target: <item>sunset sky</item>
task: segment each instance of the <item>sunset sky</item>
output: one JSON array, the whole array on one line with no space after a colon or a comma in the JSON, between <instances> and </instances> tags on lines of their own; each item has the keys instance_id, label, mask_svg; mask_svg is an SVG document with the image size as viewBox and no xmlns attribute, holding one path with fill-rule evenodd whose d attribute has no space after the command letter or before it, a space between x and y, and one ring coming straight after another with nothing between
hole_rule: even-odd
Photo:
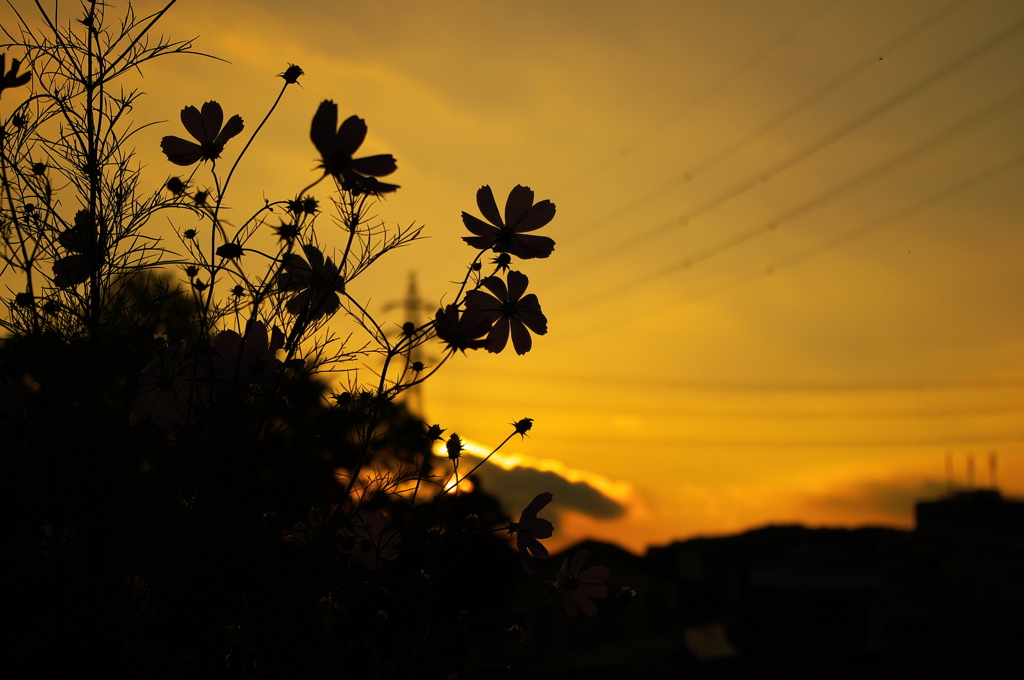
<instances>
[{"instance_id":1,"label":"sunset sky","mask_svg":"<svg viewBox=\"0 0 1024 680\"><path fill-rule=\"evenodd\" d=\"M277 76L292 62L306 71L257 140L234 189L239 214L272 199L289 197L317 176L308 123L325 98L369 123L365 153L393 153L400 168L389 180L403 186L376 211L388 224L422 224L428 239L382 261L356 292L377 312L404 297L411 271L431 309L452 296L474 251L463 242L462 210L477 214L475 192L487 183L501 204L516 183L557 204L557 218L540 232L558 242L552 257L520 263L550 323L529 354L456 356L424 389L425 418L484 446L498 444L520 417L535 418L534 431L501 452L528 456L526 467L496 466L483 480L512 506L548 489L555 492L556 546L590 535L635 550L685 537L728 533L764 524L801 522L813 526L912 525L913 500L943 494L950 457L955 484L966 485L969 456L974 458L974 486L989 486L994 453L998 485L1007 494L1024 496L1024 8L1018 1L855 0L596 0L568 2L466 0L372 3L181 0L161 24L163 31L229 63L187 55L151 64L140 83L149 96L134 110L139 120L166 120L135 138L154 187L176 172L158 151L161 136L181 133L180 108L215 99L254 130L283 83ZM401 324L401 309L382 314Z\"/></svg>"}]
</instances>

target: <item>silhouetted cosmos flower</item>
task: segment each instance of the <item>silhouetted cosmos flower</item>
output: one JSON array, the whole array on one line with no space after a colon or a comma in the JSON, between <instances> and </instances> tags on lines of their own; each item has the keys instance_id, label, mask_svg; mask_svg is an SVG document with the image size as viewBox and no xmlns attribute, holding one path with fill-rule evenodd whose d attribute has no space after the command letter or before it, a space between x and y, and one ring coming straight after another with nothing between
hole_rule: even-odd
<instances>
[{"instance_id":1,"label":"silhouetted cosmos flower","mask_svg":"<svg viewBox=\"0 0 1024 680\"><path fill-rule=\"evenodd\" d=\"M547 322L535 294L523 295L528 285L528 278L520 272L510 271L507 276L508 286L500 277L494 276L484 279L483 284L494 296L480 290L472 291L466 298L466 308L478 310L481 317L494 323L487 337L486 349L492 353L499 353L505 348L510 332L516 353L522 356L532 348L532 340L529 330L541 336L547 332Z\"/></svg>"},{"instance_id":2,"label":"silhouetted cosmos flower","mask_svg":"<svg viewBox=\"0 0 1024 680\"><path fill-rule=\"evenodd\" d=\"M313 320L332 314L340 308L340 300L336 291L344 291L344 281L339 274L338 268L329 258L325 258L319 249L311 245L302 245L307 260L295 253L285 258L283 270L278 280L280 290L297 292L287 301L285 306L288 312L296 316L307 310Z\"/></svg>"},{"instance_id":3,"label":"silhouetted cosmos flower","mask_svg":"<svg viewBox=\"0 0 1024 680\"><path fill-rule=\"evenodd\" d=\"M512 189L506 202L504 221L498 210L491 188L484 185L477 193L477 205L489 224L463 211L462 218L465 226L474 236L462 238L472 247L482 250L492 249L499 253L507 253L525 259L549 257L556 244L551 238L524 234L547 225L554 217L557 208L548 199L534 204L534 192L528 187L518 185Z\"/></svg>"},{"instance_id":4,"label":"silhouetted cosmos flower","mask_svg":"<svg viewBox=\"0 0 1024 680\"><path fill-rule=\"evenodd\" d=\"M217 335L214 344L217 355L213 360L213 369L218 381L215 386L220 389L230 388L232 382L264 384L272 382L285 368L302 369L306 363L301 359L294 359L284 362L276 358L277 351L283 349L285 342L285 336L279 328L273 327L268 338L267 326L259 320L251 319L247 322L244 337L233 330L225 330Z\"/></svg>"},{"instance_id":5,"label":"silhouetted cosmos flower","mask_svg":"<svg viewBox=\"0 0 1024 680\"><path fill-rule=\"evenodd\" d=\"M581 571L590 554L589 550L580 550L575 555L570 566L567 557L563 562L556 579L556 590L554 597L556 606L564 607L568 615L577 618L580 612L593 617L598 610L592 599L603 599L608 595L604 583L610 576L609 569L598 566Z\"/></svg>"},{"instance_id":6,"label":"silhouetted cosmos flower","mask_svg":"<svg viewBox=\"0 0 1024 680\"><path fill-rule=\"evenodd\" d=\"M373 571L387 562L395 560L398 556L398 546L401 541L401 535L395 530L387 530L389 525L386 517L378 511L361 511L351 517L351 527L344 527L337 532L342 536L349 536L354 539L352 546L346 550L353 562Z\"/></svg>"},{"instance_id":7,"label":"silhouetted cosmos flower","mask_svg":"<svg viewBox=\"0 0 1024 680\"><path fill-rule=\"evenodd\" d=\"M437 337L453 350L461 350L464 354L466 349L477 349L487 346L488 340L484 336L489 332L492 326L492 322L481 314L479 309L467 309L461 312L456 304L450 304L436 313L434 324Z\"/></svg>"},{"instance_id":8,"label":"silhouetted cosmos flower","mask_svg":"<svg viewBox=\"0 0 1024 680\"><path fill-rule=\"evenodd\" d=\"M95 254L97 234L95 221L90 211L82 209L76 213L73 226L63 231L58 237L59 244L71 254L57 260L53 266L54 284L61 288L70 288L86 281L91 277L97 266Z\"/></svg>"},{"instance_id":9,"label":"silhouetted cosmos flower","mask_svg":"<svg viewBox=\"0 0 1024 680\"><path fill-rule=\"evenodd\" d=\"M31 78L31 73L27 72L20 75L17 73L22 61L16 59L12 59L10 68L5 74L4 71L6 60L6 53L0 55L0 96L2 96L2 92L7 89L21 86L29 82Z\"/></svg>"},{"instance_id":10,"label":"silhouetted cosmos flower","mask_svg":"<svg viewBox=\"0 0 1024 680\"><path fill-rule=\"evenodd\" d=\"M378 194L394 192L399 186L378 181L376 177L389 175L397 169L396 161L392 155L384 154L355 159L353 155L364 141L367 131L366 123L355 115L351 116L338 126L337 121L338 116L337 105L332 101L328 100L321 103L312 121L310 135L313 143L321 155L321 167L339 181L344 189L353 193Z\"/></svg>"},{"instance_id":11,"label":"silhouetted cosmos flower","mask_svg":"<svg viewBox=\"0 0 1024 680\"><path fill-rule=\"evenodd\" d=\"M185 361L185 344L182 340L176 345L169 347L143 370L139 378L137 395L132 405L131 414L136 420L141 421L148 417L159 427L166 428L195 421L197 417L197 408L206 404L209 399L208 390L197 383L198 374L192 360Z\"/></svg>"},{"instance_id":12,"label":"silhouetted cosmos flower","mask_svg":"<svg viewBox=\"0 0 1024 680\"><path fill-rule=\"evenodd\" d=\"M522 512L518 523L510 524L509 531L516 534L516 547L520 554L522 563L527 573L533 574L535 570L535 564L534 559L547 559L549 554L545 546L538 540L551 537L553 533L553 527L549 520L537 517L537 513L553 500L552 492L538 494Z\"/></svg>"},{"instance_id":13,"label":"silhouetted cosmos flower","mask_svg":"<svg viewBox=\"0 0 1024 680\"><path fill-rule=\"evenodd\" d=\"M212 101L203 104L201 112L193 106L185 107L181 113L181 122L197 143L174 136L165 136L161 142L161 148L171 162L183 166L188 166L203 160L215 160L219 158L227 141L242 132L244 125L241 116L233 115L225 125L223 121L224 113L219 103Z\"/></svg>"}]
</instances>

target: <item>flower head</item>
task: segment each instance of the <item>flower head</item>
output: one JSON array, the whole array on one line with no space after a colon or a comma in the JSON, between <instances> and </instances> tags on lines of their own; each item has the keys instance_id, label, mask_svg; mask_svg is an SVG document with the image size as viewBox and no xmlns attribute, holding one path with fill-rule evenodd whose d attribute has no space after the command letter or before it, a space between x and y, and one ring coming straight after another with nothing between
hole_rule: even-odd
<instances>
[{"instance_id":1,"label":"flower head","mask_svg":"<svg viewBox=\"0 0 1024 680\"><path fill-rule=\"evenodd\" d=\"M17 73L20 67L21 61L16 59L12 59L10 69L5 73L6 54L0 54L0 96L2 96L2 91L9 88L19 87L29 82L31 78L31 73L27 72L20 75Z\"/></svg>"},{"instance_id":2,"label":"flower head","mask_svg":"<svg viewBox=\"0 0 1024 680\"><path fill-rule=\"evenodd\" d=\"M535 570L534 558L539 559L548 559L548 552L539 539L552 537L553 527L549 520L537 517L537 513L552 501L553 496L549 491L536 496L526 508L521 512L520 521L516 524L510 524L509 531L516 534L516 547L520 554L522 563L527 573L533 574Z\"/></svg>"},{"instance_id":3,"label":"flower head","mask_svg":"<svg viewBox=\"0 0 1024 680\"><path fill-rule=\"evenodd\" d=\"M519 272L511 271L507 274L508 286L500 277L493 276L483 280L483 287L492 292L493 296L481 290L472 291L467 297L466 304L467 310L474 309L479 311L481 317L494 323L487 337L486 349L492 353L498 353L505 349L510 333L516 353L522 356L532 348L532 340L529 330L541 336L547 332L547 321L534 294L523 296L529 282L527 277Z\"/></svg>"},{"instance_id":4,"label":"flower head","mask_svg":"<svg viewBox=\"0 0 1024 680\"><path fill-rule=\"evenodd\" d=\"M483 316L478 309L467 309L460 313L458 305L452 304L438 310L435 316L435 330L437 337L441 340L452 350L461 350L464 354L466 349L477 349L487 346L488 340L482 337L491 330L492 322Z\"/></svg>"},{"instance_id":5,"label":"flower head","mask_svg":"<svg viewBox=\"0 0 1024 680\"><path fill-rule=\"evenodd\" d=\"M598 610L592 599L604 599L607 595L607 589L604 583L610 575L608 568L597 566L581 571L590 554L589 550L580 550L575 555L570 566L567 557L563 562L556 579L556 591L554 597L557 606L564 606L568 615L578 619L580 611L589 616L594 616Z\"/></svg>"},{"instance_id":6,"label":"flower head","mask_svg":"<svg viewBox=\"0 0 1024 680\"><path fill-rule=\"evenodd\" d=\"M375 178L388 175L397 169L396 161L391 154L371 156L357 159L352 157L364 140L367 132L366 122L356 116L350 116L339 127L337 123L338 112L336 103L328 100L321 103L312 121L310 135L313 143L321 155L321 166L327 174L333 175L341 184L344 189L356 194L381 194L395 191L399 185L382 183Z\"/></svg>"},{"instance_id":7,"label":"flower head","mask_svg":"<svg viewBox=\"0 0 1024 680\"><path fill-rule=\"evenodd\" d=\"M457 433L453 433L446 442L446 449L449 459L453 461L461 457L464 447L463 442Z\"/></svg>"},{"instance_id":8,"label":"flower head","mask_svg":"<svg viewBox=\"0 0 1024 680\"><path fill-rule=\"evenodd\" d=\"M219 256L226 259L237 259L241 257L244 251L240 244L233 242L227 242L218 247L215 252Z\"/></svg>"},{"instance_id":9,"label":"flower head","mask_svg":"<svg viewBox=\"0 0 1024 680\"><path fill-rule=\"evenodd\" d=\"M294 84L298 82L298 78L304 75L304 71L298 66L294 64L289 64L288 68L283 73L278 75L285 80L287 84Z\"/></svg>"},{"instance_id":10,"label":"flower head","mask_svg":"<svg viewBox=\"0 0 1024 680\"><path fill-rule=\"evenodd\" d=\"M371 571L375 570L386 562L395 560L398 556L398 547L402 536L395 530L388 530L389 523L382 513L375 511L359 511L351 517L351 526L340 529L338 533L343 536L349 536L355 539L350 549L346 550L353 561Z\"/></svg>"},{"instance_id":11,"label":"flower head","mask_svg":"<svg viewBox=\"0 0 1024 680\"><path fill-rule=\"evenodd\" d=\"M514 432L524 437L532 428L534 420L533 418L523 418L511 424L514 426Z\"/></svg>"},{"instance_id":12,"label":"flower head","mask_svg":"<svg viewBox=\"0 0 1024 680\"><path fill-rule=\"evenodd\" d=\"M430 425L425 436L431 442L438 440L442 440L441 436L445 431L445 429L440 427L441 426L437 424Z\"/></svg>"},{"instance_id":13,"label":"flower head","mask_svg":"<svg viewBox=\"0 0 1024 680\"><path fill-rule=\"evenodd\" d=\"M185 107L181 113L181 121L188 132L198 143L190 141L174 136L165 136L161 142L161 148L171 162L184 167L205 160L213 161L219 158L227 141L241 133L244 127L242 118L237 115L230 117L225 125L223 121L223 111L219 103L212 101L203 104L201 112L193 106Z\"/></svg>"},{"instance_id":14,"label":"flower head","mask_svg":"<svg viewBox=\"0 0 1024 680\"><path fill-rule=\"evenodd\" d=\"M148 417L160 428L169 428L175 425L183 425L196 419L196 409L208 402L209 393L197 383L198 371L192 360L185 361L185 343L182 341L166 350L145 368L139 378L137 395L133 403L131 413L136 420L141 421Z\"/></svg>"},{"instance_id":15,"label":"flower head","mask_svg":"<svg viewBox=\"0 0 1024 680\"><path fill-rule=\"evenodd\" d=\"M339 291L344 292L344 279L340 276L338 268L329 257L325 259L320 250L314 246L306 244L302 246L306 259L295 253L285 258L283 270L278 281L281 290L296 292L285 305L288 312L296 316L307 310L313 320L332 314L340 308Z\"/></svg>"},{"instance_id":16,"label":"flower head","mask_svg":"<svg viewBox=\"0 0 1024 680\"><path fill-rule=\"evenodd\" d=\"M97 268L96 247L97 232L96 223L91 212L87 210L81 210L76 213L73 226L61 232L57 240L69 254L55 262L52 268L54 276L54 284L61 288L69 288L84 282L90 278Z\"/></svg>"},{"instance_id":17,"label":"flower head","mask_svg":"<svg viewBox=\"0 0 1024 680\"><path fill-rule=\"evenodd\" d=\"M524 234L542 227L551 221L555 214L555 206L548 199L534 204L534 193L530 188L518 185L510 192L506 203L504 221L498 210L491 188L484 185L477 193L477 206L489 224L463 211L462 216L465 226L474 236L462 238L472 247L482 250L492 249L499 253L508 253L524 259L549 257L556 244L551 238Z\"/></svg>"},{"instance_id":18,"label":"flower head","mask_svg":"<svg viewBox=\"0 0 1024 680\"><path fill-rule=\"evenodd\" d=\"M301 359L294 359L284 362L276 359L276 353L284 347L285 337L280 329L273 327L268 337L267 327L263 322L252 319L247 322L244 337L233 330L225 330L217 335L214 344L217 355L213 360L213 368L222 388L230 388L231 381L237 377L238 382L264 384L272 382L285 368L302 369L306 363Z\"/></svg>"}]
</instances>

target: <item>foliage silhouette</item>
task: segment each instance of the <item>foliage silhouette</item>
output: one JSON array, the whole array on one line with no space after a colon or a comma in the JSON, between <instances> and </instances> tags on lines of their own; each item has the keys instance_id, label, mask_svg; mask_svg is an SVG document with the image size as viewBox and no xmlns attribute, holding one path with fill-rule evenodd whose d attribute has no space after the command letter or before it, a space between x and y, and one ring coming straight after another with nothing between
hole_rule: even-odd
<instances>
[{"instance_id":1,"label":"foliage silhouette","mask_svg":"<svg viewBox=\"0 0 1024 680\"><path fill-rule=\"evenodd\" d=\"M546 317L511 260L549 256L555 242L523 233L550 223L556 208L521 185L512 190L502 222L488 186L478 192L478 205L491 225L464 216L476 251L451 302L424 325L406 324L396 340L368 310L360 276L389 252L420 239L420 227L391 227L370 218L373 204L400 187L377 180L398 170L391 154L354 158L368 127L355 115L338 124L338 106L325 100L311 118L310 139L321 155L320 176L298 191L262 203L237 225L222 216L235 170L302 69L289 64L276 101L244 143L242 114L226 116L216 100L181 110L181 123L193 141L169 134L160 143L169 163L191 174L165 178L150 192L131 145L142 128L131 116L139 91L120 89L121 77L160 57L196 53L191 42L155 37L154 28L175 2L143 17L130 6L115 20L108 4L85 0L73 22L38 5L39 29L20 14L2 49L21 55L3 77L4 105L22 97L2 120L0 233L7 295L0 322L0 491L4 536L2 617L9 662L26 676L54 677L93 667L115 677L436 677L519 672L504 635L512 584L527 578L499 531L516 532L523 565L531 572L554 528L535 514L553 498L542 492L513 524L488 494L463 488L479 465L458 477L460 446L441 459L431 449L444 430L424 423L396 399L428 378L460 350L502 351L510 333L520 355L546 330ZM169 219L180 242L172 248L152 232L156 215ZM433 367L418 360L418 348L437 339L447 346ZM534 421L522 418L505 441L529 431ZM471 619L496 639L468 633ZM481 262L488 251L498 254L489 273Z\"/></svg>"}]
</instances>

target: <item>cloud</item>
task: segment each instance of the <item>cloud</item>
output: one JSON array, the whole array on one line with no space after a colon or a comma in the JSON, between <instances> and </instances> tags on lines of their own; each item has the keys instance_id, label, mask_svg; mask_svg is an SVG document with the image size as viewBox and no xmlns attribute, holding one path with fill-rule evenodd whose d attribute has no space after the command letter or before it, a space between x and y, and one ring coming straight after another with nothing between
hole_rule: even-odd
<instances>
[{"instance_id":1,"label":"cloud","mask_svg":"<svg viewBox=\"0 0 1024 680\"><path fill-rule=\"evenodd\" d=\"M947 488L946 483L932 479L918 479L895 478L879 480L863 480L828 495L813 496L808 502L813 508L831 514L864 516L868 517L887 518L903 523L914 516L914 507L917 502L936 498L946 494Z\"/></svg>"},{"instance_id":2,"label":"cloud","mask_svg":"<svg viewBox=\"0 0 1024 680\"><path fill-rule=\"evenodd\" d=\"M584 481L571 481L554 472L525 467L505 468L483 465L477 473L485 489L500 499L507 512L515 514L527 505L538 493L550 491L555 499L550 507L556 512L570 509L598 519L615 519L626 514L626 507L621 503L607 496Z\"/></svg>"},{"instance_id":3,"label":"cloud","mask_svg":"<svg viewBox=\"0 0 1024 680\"><path fill-rule=\"evenodd\" d=\"M507 512L515 515L539 493L552 492L554 500L550 507L550 514L557 514L561 511L571 510L598 520L609 520L623 517L635 503L632 488L626 483L609 480L595 473L569 468L559 461L538 459L527 456L496 453L473 474L487 491L498 498ZM467 463L483 458L491 451L475 442L464 441Z\"/></svg>"}]
</instances>

